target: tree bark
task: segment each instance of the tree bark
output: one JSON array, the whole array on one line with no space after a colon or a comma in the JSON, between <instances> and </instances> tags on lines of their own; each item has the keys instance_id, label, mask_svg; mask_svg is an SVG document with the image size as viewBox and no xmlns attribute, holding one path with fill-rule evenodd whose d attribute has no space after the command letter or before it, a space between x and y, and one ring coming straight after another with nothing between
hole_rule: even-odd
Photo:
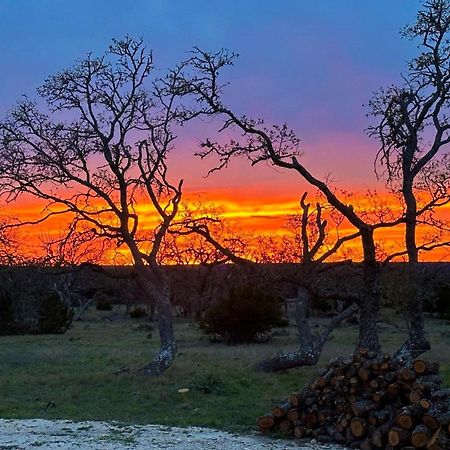
<instances>
[{"instance_id":1,"label":"tree bark","mask_svg":"<svg viewBox=\"0 0 450 450\"><path fill-rule=\"evenodd\" d=\"M381 303L381 290L380 286L381 272L381 266L376 260L376 254L372 228L369 226L361 232L364 257L363 266L364 288L364 297L361 302L360 324L358 348L365 348L371 351L379 352L380 346L378 335L378 331L379 311Z\"/></svg>"},{"instance_id":2,"label":"tree bark","mask_svg":"<svg viewBox=\"0 0 450 450\"><path fill-rule=\"evenodd\" d=\"M298 287L297 292L296 315L300 348L296 352L283 352L272 358L267 359L255 365L257 369L266 372L275 372L303 366L311 366L317 364L324 345L329 335L339 323L353 315L358 309L357 305L352 305L334 318L326 329L319 335L313 335L310 328L307 316L311 301L311 294L305 287Z\"/></svg>"},{"instance_id":3,"label":"tree bark","mask_svg":"<svg viewBox=\"0 0 450 450\"><path fill-rule=\"evenodd\" d=\"M137 281L148 297L154 302L156 313L156 320L158 325L160 342L160 348L158 352L150 362L140 370L143 374L151 376L158 376L165 372L171 365L174 360L177 348L174 334L172 312L172 307L170 301L170 286L168 278L165 274L155 283L149 280L148 268L138 270Z\"/></svg>"},{"instance_id":4,"label":"tree bark","mask_svg":"<svg viewBox=\"0 0 450 450\"><path fill-rule=\"evenodd\" d=\"M418 290L413 287L417 284L417 277L419 272L418 257L416 238L417 212L417 204L413 189L413 178L408 169L408 173L404 175L402 191L406 206L406 219L405 242L408 258L408 272L407 277L409 290L407 289L406 303L408 322L408 329L409 333L408 338L397 351L394 356L399 361L406 364L411 362L423 353L430 349L430 344L426 337L424 322L423 306L422 301L418 294Z\"/></svg>"}]
</instances>

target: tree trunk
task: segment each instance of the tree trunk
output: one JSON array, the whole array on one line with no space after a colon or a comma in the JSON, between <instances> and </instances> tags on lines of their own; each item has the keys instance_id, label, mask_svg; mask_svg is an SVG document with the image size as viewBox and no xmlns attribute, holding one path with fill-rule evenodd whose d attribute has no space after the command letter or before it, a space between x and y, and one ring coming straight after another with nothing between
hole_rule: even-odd
<instances>
[{"instance_id":1,"label":"tree trunk","mask_svg":"<svg viewBox=\"0 0 450 450\"><path fill-rule=\"evenodd\" d=\"M393 356L403 363L409 363L426 351L430 349L430 344L426 337L424 325L424 319L422 299L420 297L419 290L414 288L417 284L417 277L419 273L418 258L418 253L416 241L417 209L417 205L413 190L413 178L404 175L404 179L402 192L406 203L406 219L405 242L408 258L408 269L407 278L408 286L406 298L406 306L407 310L409 337Z\"/></svg>"},{"instance_id":2,"label":"tree trunk","mask_svg":"<svg viewBox=\"0 0 450 450\"><path fill-rule=\"evenodd\" d=\"M299 345L299 350L294 352L280 352L277 356L265 360L257 364L256 368L265 372L274 372L302 366L310 366L316 364L320 356L322 348L317 348L316 343L310 328L307 315L310 306L311 296L310 292L305 287L298 287L297 291L296 306L296 319L298 331Z\"/></svg>"},{"instance_id":3,"label":"tree trunk","mask_svg":"<svg viewBox=\"0 0 450 450\"><path fill-rule=\"evenodd\" d=\"M160 348L158 352L151 362L140 370L143 374L151 376L158 376L165 372L171 365L174 360L176 352L176 343L174 335L172 311L170 300L170 286L169 281L164 274L157 284L150 280L147 272L147 268L138 270L137 281L148 297L154 302L156 313L156 320L158 325L160 342Z\"/></svg>"},{"instance_id":4,"label":"tree trunk","mask_svg":"<svg viewBox=\"0 0 450 450\"><path fill-rule=\"evenodd\" d=\"M375 245L373 235L373 229L368 226L365 230L361 230L364 259L363 264L364 290L364 296L361 305L359 339L358 348L365 348L371 351L377 352L381 349L378 336L378 330L379 312L381 304L381 289L380 285L381 279L381 266L376 260Z\"/></svg>"},{"instance_id":5,"label":"tree trunk","mask_svg":"<svg viewBox=\"0 0 450 450\"><path fill-rule=\"evenodd\" d=\"M353 315L358 309L356 305L352 305L336 316L320 335L313 335L310 328L307 315L310 304L311 296L310 292L304 287L298 287L297 293L296 314L299 342L299 350L294 352L283 352L272 358L267 359L257 364L256 369L268 372L274 372L302 366L311 366L317 364L324 345L328 337L334 329L339 323Z\"/></svg>"}]
</instances>

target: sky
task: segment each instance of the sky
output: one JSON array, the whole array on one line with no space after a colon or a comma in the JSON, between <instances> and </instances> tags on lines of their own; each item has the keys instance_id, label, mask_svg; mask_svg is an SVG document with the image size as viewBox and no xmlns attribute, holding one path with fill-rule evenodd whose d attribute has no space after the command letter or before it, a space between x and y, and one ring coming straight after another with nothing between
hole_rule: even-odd
<instances>
[{"instance_id":1,"label":"sky","mask_svg":"<svg viewBox=\"0 0 450 450\"><path fill-rule=\"evenodd\" d=\"M400 38L400 29L413 20L420 4L419 0L234 0L132 0L0 0L0 116L4 114L23 94L31 96L46 77L70 66L90 52L97 56L106 49L111 39L129 35L143 38L147 46L153 50L155 64L160 74L186 57L194 45L211 52L225 47L239 54L235 67L226 70L225 77L230 83L225 92L226 101L237 113L263 118L268 122L287 122L301 139L305 165L318 177L331 176L336 186L359 192L375 187L383 191L383 186L374 176L373 163L378 144L366 136L364 130L369 124L367 103L376 89L399 81L407 60L415 53L415 43ZM171 168L174 178L183 177L188 195L201 195L228 206L233 211L245 210L243 217L251 216L253 211L294 208L306 185L295 175L263 166L250 169L246 161L235 161L228 170L204 177L213 162L194 159L205 126L198 124L181 134L171 160Z\"/></svg>"}]
</instances>

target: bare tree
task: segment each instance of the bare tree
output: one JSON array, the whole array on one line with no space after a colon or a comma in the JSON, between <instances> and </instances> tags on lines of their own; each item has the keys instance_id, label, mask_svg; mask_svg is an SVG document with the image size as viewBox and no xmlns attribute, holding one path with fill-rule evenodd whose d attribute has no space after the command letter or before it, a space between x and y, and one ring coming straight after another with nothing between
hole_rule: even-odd
<instances>
[{"instance_id":1,"label":"bare tree","mask_svg":"<svg viewBox=\"0 0 450 450\"><path fill-rule=\"evenodd\" d=\"M306 192L301 197L300 204L302 211L300 221L296 223L300 239L298 243L301 250L301 274L297 283L296 304L296 319L299 343L299 349L294 352L279 352L275 357L264 360L257 365L260 370L273 372L301 366L317 364L325 343L338 324L354 315L359 309L358 302L353 300L349 306L334 317L326 327L317 335L312 332L308 318L308 314L311 307L311 299L316 287L316 281L319 280L322 272L332 269L337 266L324 266L322 263L332 256L346 243L359 237L359 231L336 239L333 245L326 247L325 244L327 236L327 220L322 217L322 206L318 202L315 209L311 212L311 204L306 202L307 194Z\"/></svg>"},{"instance_id":2,"label":"bare tree","mask_svg":"<svg viewBox=\"0 0 450 450\"><path fill-rule=\"evenodd\" d=\"M182 66L176 68L164 79L153 78L153 58L141 41L128 38L115 40L103 56L95 58L90 55L72 67L48 78L38 92L47 105L48 113L40 112L37 103L25 98L16 105L1 124L1 157L4 165L2 173L10 201L24 192L48 201L46 216L40 220L62 214L72 216L72 230L89 229L94 239L105 240L118 247L125 247L132 257L135 278L150 302L156 306L161 350L142 370L144 374L159 375L171 365L175 356L176 348L171 311L169 278L164 267L158 262L158 255L164 238L177 214L182 194L182 180L172 184L168 176L167 157L174 145L173 127L189 118L187 112L178 103L173 85ZM153 230L148 230L136 211L136 203L146 204L158 223Z\"/></svg>"},{"instance_id":3,"label":"bare tree","mask_svg":"<svg viewBox=\"0 0 450 450\"><path fill-rule=\"evenodd\" d=\"M418 271L419 251L448 244L448 228L433 216L432 211L450 202L448 156L442 153L450 142L450 122L449 118L450 94L450 4L449 0L427 0L418 14L416 22L403 29L403 37L419 40L420 53L409 62L407 74L403 76L403 85L393 86L377 93L370 103L372 113L379 122L368 130L370 135L375 136L381 143L376 162L377 167L393 190L401 193L405 211L405 247L409 263L410 281L413 286ZM422 301L412 290L407 297L409 337L397 353L398 358L406 361L416 357L431 347L425 334ZM432 240L421 244L417 242L417 227L421 224L431 225L441 230Z\"/></svg>"},{"instance_id":4,"label":"bare tree","mask_svg":"<svg viewBox=\"0 0 450 450\"><path fill-rule=\"evenodd\" d=\"M356 212L353 206L347 203L336 194L326 182L314 176L300 161L299 138L285 125L264 126L264 121L237 115L222 102L222 87L219 81L219 75L222 69L233 64L236 55L225 50L212 54L196 48L188 63L191 70L182 73L178 80L177 91L186 95L192 95L195 99L192 113L221 118L223 122L219 132L226 131L236 137L224 144L207 139L202 145L201 157L206 157L212 154L218 156L219 162L210 172L225 168L233 157L244 156L253 164L264 162L296 172L305 180L321 192L329 204L345 217L359 235L362 244L365 290L361 307L361 322L358 346L378 351L380 347L377 330L381 297L380 284L381 267L377 259L374 232L378 228L394 226L402 222L402 217L387 222L375 222Z\"/></svg>"}]
</instances>

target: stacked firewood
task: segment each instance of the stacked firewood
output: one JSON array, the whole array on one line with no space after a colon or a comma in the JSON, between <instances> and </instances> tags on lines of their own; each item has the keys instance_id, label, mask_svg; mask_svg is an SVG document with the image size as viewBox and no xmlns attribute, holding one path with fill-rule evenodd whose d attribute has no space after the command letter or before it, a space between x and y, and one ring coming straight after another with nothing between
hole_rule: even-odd
<instances>
[{"instance_id":1,"label":"stacked firewood","mask_svg":"<svg viewBox=\"0 0 450 450\"><path fill-rule=\"evenodd\" d=\"M450 449L450 390L442 389L439 373L439 363L416 360L411 367L402 366L387 354L380 356L362 349L350 359L345 361L338 359L332 360L329 365L320 372L318 377L301 392L293 394L286 402L273 408L270 414L259 418L257 423L261 432L277 431L285 435L297 438L313 438L320 442L334 442L363 450L380 449L402 449L425 448L432 450Z\"/></svg>"}]
</instances>

